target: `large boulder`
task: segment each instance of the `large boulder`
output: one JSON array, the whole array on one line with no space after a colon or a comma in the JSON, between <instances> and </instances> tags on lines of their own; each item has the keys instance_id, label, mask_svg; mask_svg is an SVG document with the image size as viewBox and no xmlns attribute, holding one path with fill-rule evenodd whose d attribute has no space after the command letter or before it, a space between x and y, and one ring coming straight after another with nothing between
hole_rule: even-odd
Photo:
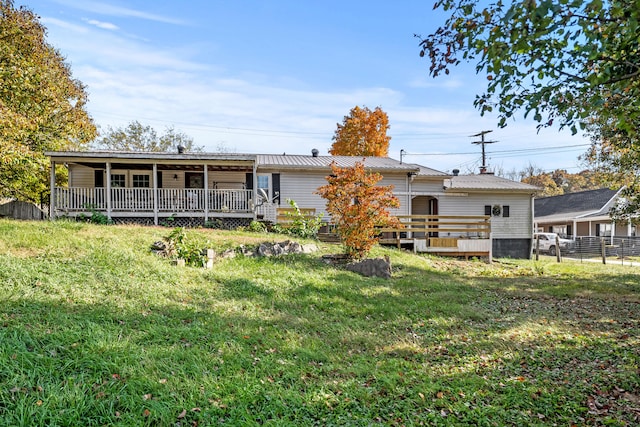
<instances>
[{"instance_id":1,"label":"large boulder","mask_svg":"<svg viewBox=\"0 0 640 427\"><path fill-rule=\"evenodd\" d=\"M358 262L353 262L346 265L346 269L360 274L367 277L379 277L387 279L391 278L391 265L389 257L386 256L383 258L366 259Z\"/></svg>"}]
</instances>

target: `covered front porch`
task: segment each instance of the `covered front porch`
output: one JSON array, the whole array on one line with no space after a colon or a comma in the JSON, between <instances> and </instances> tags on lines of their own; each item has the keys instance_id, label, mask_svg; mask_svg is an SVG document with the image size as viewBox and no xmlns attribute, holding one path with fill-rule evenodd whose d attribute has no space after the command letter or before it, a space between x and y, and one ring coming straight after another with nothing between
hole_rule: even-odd
<instances>
[{"instance_id":1,"label":"covered front porch","mask_svg":"<svg viewBox=\"0 0 640 427\"><path fill-rule=\"evenodd\" d=\"M191 153L188 157L181 153L63 152L48 152L52 162L50 212L50 218L90 216L95 212L101 212L116 223L165 224L168 220L178 225L205 225L209 221L228 223L230 227L247 224L258 215L262 203L255 203L260 198L253 184L256 180L255 156L249 155L222 154L216 155ZM55 169L62 166L68 168L68 186L63 186L56 183Z\"/></svg>"}]
</instances>

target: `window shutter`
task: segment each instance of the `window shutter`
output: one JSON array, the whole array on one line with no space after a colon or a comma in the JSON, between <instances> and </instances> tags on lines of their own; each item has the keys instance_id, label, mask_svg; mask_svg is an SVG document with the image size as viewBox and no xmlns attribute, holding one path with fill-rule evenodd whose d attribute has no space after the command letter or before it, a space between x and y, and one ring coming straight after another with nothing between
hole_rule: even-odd
<instances>
[{"instance_id":1,"label":"window shutter","mask_svg":"<svg viewBox=\"0 0 640 427\"><path fill-rule=\"evenodd\" d=\"M97 188L104 187L104 171L100 169L94 171L94 186Z\"/></svg>"},{"instance_id":2,"label":"window shutter","mask_svg":"<svg viewBox=\"0 0 640 427\"><path fill-rule=\"evenodd\" d=\"M503 217L509 217L510 215L509 205L503 205L502 212L503 210Z\"/></svg>"},{"instance_id":3,"label":"window shutter","mask_svg":"<svg viewBox=\"0 0 640 427\"><path fill-rule=\"evenodd\" d=\"M246 185L246 189L252 190L253 188L253 174L251 171L250 173L246 173L246 180L245 178Z\"/></svg>"},{"instance_id":4,"label":"window shutter","mask_svg":"<svg viewBox=\"0 0 640 427\"><path fill-rule=\"evenodd\" d=\"M280 204L280 174L278 173L273 173L272 176L272 187L273 197L275 201L279 204Z\"/></svg>"},{"instance_id":5,"label":"window shutter","mask_svg":"<svg viewBox=\"0 0 640 427\"><path fill-rule=\"evenodd\" d=\"M600 224L596 224L596 236L600 236Z\"/></svg>"},{"instance_id":6,"label":"window shutter","mask_svg":"<svg viewBox=\"0 0 640 427\"><path fill-rule=\"evenodd\" d=\"M485 205L484 208L484 215L489 216L491 216L492 212L492 208L491 205Z\"/></svg>"}]
</instances>

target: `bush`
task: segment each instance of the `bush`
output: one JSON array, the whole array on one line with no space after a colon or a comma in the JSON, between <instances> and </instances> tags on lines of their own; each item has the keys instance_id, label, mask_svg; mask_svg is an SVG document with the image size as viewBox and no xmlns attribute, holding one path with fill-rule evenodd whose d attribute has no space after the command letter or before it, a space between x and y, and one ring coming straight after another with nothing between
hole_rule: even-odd
<instances>
[{"instance_id":1,"label":"bush","mask_svg":"<svg viewBox=\"0 0 640 427\"><path fill-rule=\"evenodd\" d=\"M208 242L195 238L191 235L187 235L183 227L179 227L174 229L169 235L164 237L167 246L164 252L173 258L180 259L184 259L186 265L201 267L205 266L207 261L207 257L203 250L208 246Z\"/></svg>"},{"instance_id":2,"label":"bush","mask_svg":"<svg viewBox=\"0 0 640 427\"><path fill-rule=\"evenodd\" d=\"M285 225L279 224L274 224L272 229L278 233L298 236L304 238L310 238L315 239L322 224L322 220L323 214L321 213L313 217L305 216L300 210L296 202L291 199L287 199L287 201L294 211L285 213L290 222Z\"/></svg>"},{"instance_id":3,"label":"bush","mask_svg":"<svg viewBox=\"0 0 640 427\"><path fill-rule=\"evenodd\" d=\"M81 214L78 218L94 224L105 225L110 225L114 222L106 215L101 212L97 211L95 207L91 205L85 207L90 210L91 216L86 217Z\"/></svg>"}]
</instances>

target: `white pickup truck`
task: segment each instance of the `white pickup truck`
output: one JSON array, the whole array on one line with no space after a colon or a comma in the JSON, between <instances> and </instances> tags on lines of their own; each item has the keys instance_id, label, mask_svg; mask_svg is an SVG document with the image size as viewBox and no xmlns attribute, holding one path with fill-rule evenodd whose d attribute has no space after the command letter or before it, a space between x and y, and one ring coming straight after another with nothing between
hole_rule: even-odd
<instances>
[{"instance_id":1,"label":"white pickup truck","mask_svg":"<svg viewBox=\"0 0 640 427\"><path fill-rule=\"evenodd\" d=\"M534 252L539 245L540 253L547 253L552 256L555 256L557 252L556 242L558 240L561 253L571 252L574 244L573 240L561 238L555 239L559 236L555 233L534 233L534 238L533 242Z\"/></svg>"}]
</instances>

